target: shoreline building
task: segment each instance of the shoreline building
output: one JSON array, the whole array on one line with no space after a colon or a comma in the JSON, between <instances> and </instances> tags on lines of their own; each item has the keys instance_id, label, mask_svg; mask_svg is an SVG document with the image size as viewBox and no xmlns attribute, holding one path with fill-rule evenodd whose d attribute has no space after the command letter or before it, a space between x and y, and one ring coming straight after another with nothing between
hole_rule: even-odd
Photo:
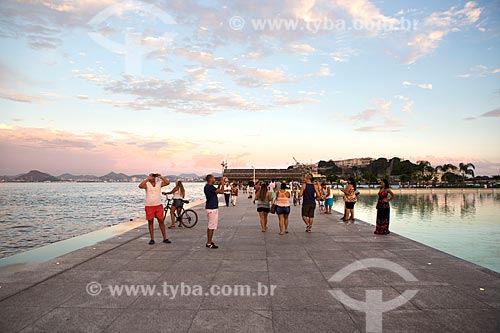
<instances>
[{"instance_id":1,"label":"shoreline building","mask_svg":"<svg viewBox=\"0 0 500 333\"><path fill-rule=\"evenodd\" d=\"M270 168L266 169L255 169L251 168L247 169L234 169L226 168L223 172L223 177L227 177L230 181L247 182L254 179L264 181L276 180L277 181L287 181L295 180L302 181L304 176L309 173L317 180L325 180L324 176L318 173L318 164L305 164L297 163L296 165L288 167L287 169L274 169Z\"/></svg>"},{"instance_id":2,"label":"shoreline building","mask_svg":"<svg viewBox=\"0 0 500 333\"><path fill-rule=\"evenodd\" d=\"M364 158L354 158L342 160L339 160L333 161L338 167L343 168L362 167L369 166L370 164L373 160L373 158L366 157Z\"/></svg>"},{"instance_id":3,"label":"shoreline building","mask_svg":"<svg viewBox=\"0 0 500 333\"><path fill-rule=\"evenodd\" d=\"M255 179L260 180L269 181L273 179L277 181L302 180L305 173L304 169L298 169L294 168L288 169L255 169L251 168L247 169L228 169L230 168L224 170L223 177L227 177L230 181L247 182L254 179L254 169L255 171Z\"/></svg>"}]
</instances>

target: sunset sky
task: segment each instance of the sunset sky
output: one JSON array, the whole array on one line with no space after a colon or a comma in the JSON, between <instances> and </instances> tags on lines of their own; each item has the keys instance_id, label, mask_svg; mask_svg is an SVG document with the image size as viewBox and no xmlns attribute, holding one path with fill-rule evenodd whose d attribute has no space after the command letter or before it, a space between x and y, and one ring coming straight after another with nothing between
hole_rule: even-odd
<instances>
[{"instance_id":1,"label":"sunset sky","mask_svg":"<svg viewBox=\"0 0 500 333\"><path fill-rule=\"evenodd\" d=\"M102 175L110 171L132 174L153 171L172 173L194 172L199 174L220 171L220 162L227 159L229 167L285 167L293 163L293 156L302 162L359 157L400 157L416 161L424 158L434 164L468 162L476 164L476 174L500 174L500 1L417 0L411 1L327 0L135 1L97 0L1 0L0 9L0 174L13 175L36 169L58 175L65 172Z\"/></svg>"}]
</instances>

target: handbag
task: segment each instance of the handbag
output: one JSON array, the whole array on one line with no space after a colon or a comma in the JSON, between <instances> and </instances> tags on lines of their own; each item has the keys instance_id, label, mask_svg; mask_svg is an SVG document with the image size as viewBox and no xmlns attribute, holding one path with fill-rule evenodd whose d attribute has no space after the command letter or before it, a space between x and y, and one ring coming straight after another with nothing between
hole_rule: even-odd
<instances>
[{"instance_id":1,"label":"handbag","mask_svg":"<svg viewBox=\"0 0 500 333\"><path fill-rule=\"evenodd\" d=\"M273 203L270 208L270 212L271 214L275 214L276 213L276 209L277 205L274 203Z\"/></svg>"},{"instance_id":2,"label":"handbag","mask_svg":"<svg viewBox=\"0 0 500 333\"><path fill-rule=\"evenodd\" d=\"M277 207L276 203L277 199L277 194L270 208L270 212L271 214L275 214L276 212L276 207Z\"/></svg>"}]
</instances>

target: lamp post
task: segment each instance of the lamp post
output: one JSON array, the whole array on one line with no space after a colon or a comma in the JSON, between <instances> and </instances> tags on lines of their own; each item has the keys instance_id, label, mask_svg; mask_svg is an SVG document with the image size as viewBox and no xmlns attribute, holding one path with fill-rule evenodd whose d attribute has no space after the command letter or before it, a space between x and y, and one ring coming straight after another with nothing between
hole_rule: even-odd
<instances>
[{"instance_id":1,"label":"lamp post","mask_svg":"<svg viewBox=\"0 0 500 333\"><path fill-rule=\"evenodd\" d=\"M256 181L255 176L255 168L253 165L251 166L253 169L253 181L255 184L255 179Z\"/></svg>"},{"instance_id":2,"label":"lamp post","mask_svg":"<svg viewBox=\"0 0 500 333\"><path fill-rule=\"evenodd\" d=\"M224 173L225 169L227 169L228 164L227 163L227 159L226 161L222 161L221 163L222 171L222 177L224 177Z\"/></svg>"}]
</instances>

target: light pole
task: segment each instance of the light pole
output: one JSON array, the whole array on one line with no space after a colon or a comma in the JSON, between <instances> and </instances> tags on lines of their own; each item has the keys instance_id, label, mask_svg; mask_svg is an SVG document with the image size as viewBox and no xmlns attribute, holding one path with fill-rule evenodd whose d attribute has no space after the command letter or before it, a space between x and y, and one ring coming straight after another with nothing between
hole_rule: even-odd
<instances>
[{"instance_id":1,"label":"light pole","mask_svg":"<svg viewBox=\"0 0 500 333\"><path fill-rule=\"evenodd\" d=\"M225 169L227 169L228 164L227 163L227 159L226 161L222 161L221 163L222 171L222 177L224 177L224 173Z\"/></svg>"},{"instance_id":2,"label":"light pole","mask_svg":"<svg viewBox=\"0 0 500 333\"><path fill-rule=\"evenodd\" d=\"M255 176L255 168L253 165L251 166L253 169L253 181L255 184L255 179L256 181Z\"/></svg>"}]
</instances>

